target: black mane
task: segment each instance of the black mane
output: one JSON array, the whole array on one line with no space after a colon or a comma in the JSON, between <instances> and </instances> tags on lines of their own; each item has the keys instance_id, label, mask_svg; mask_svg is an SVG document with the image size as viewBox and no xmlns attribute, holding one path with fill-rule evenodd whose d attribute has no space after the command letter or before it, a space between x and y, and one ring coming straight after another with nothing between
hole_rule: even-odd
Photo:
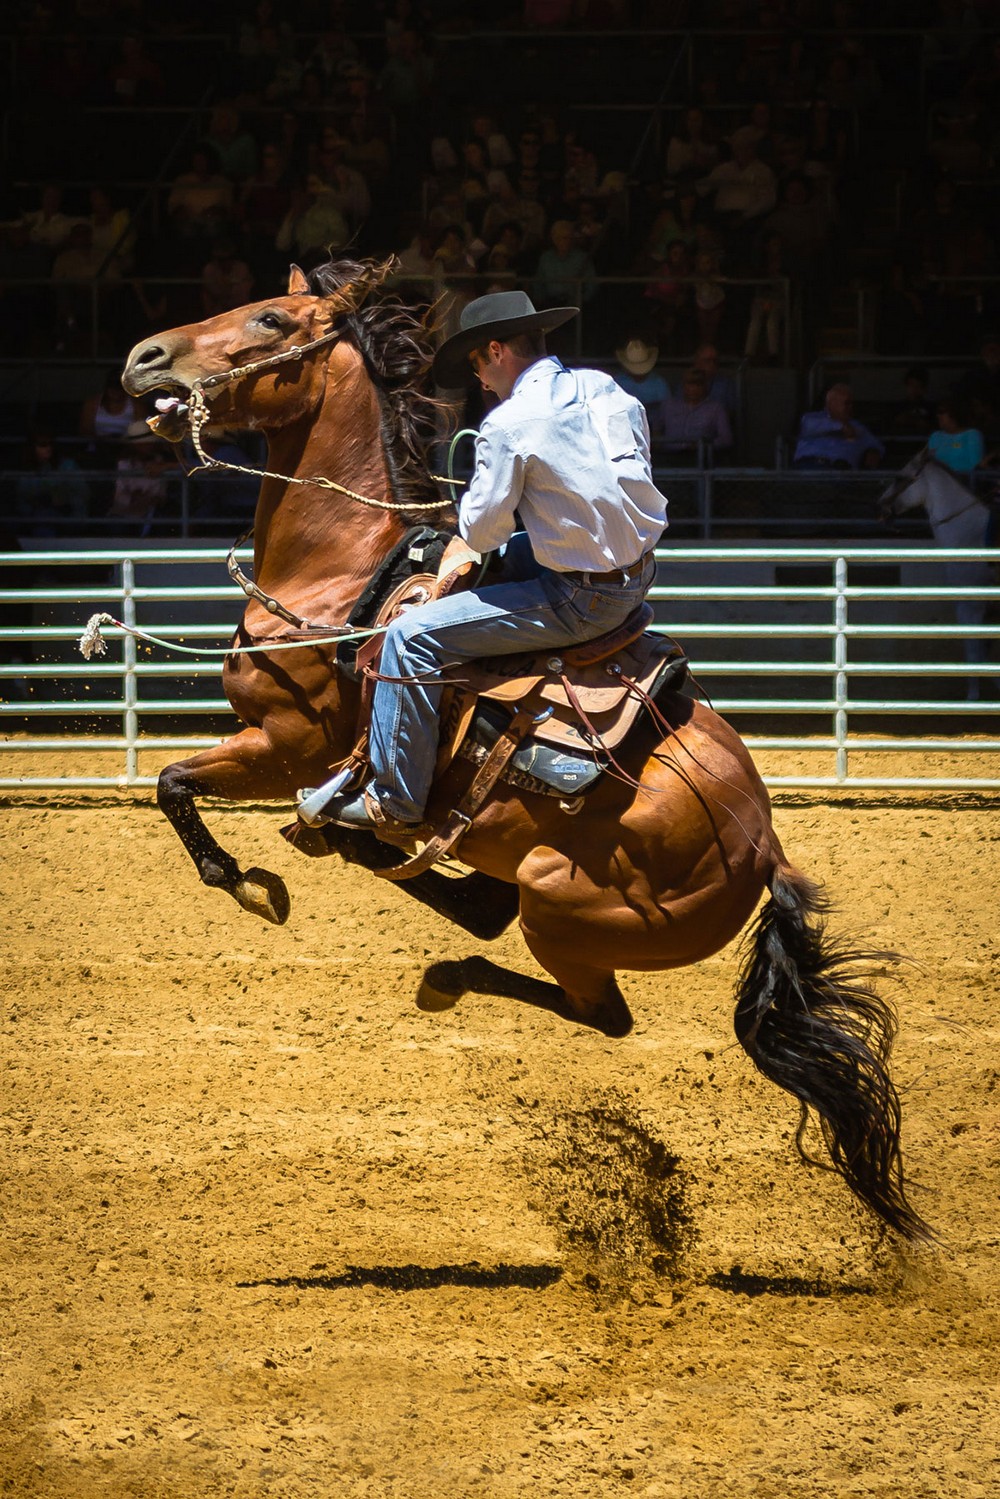
<instances>
[{"instance_id":1,"label":"black mane","mask_svg":"<svg viewBox=\"0 0 1000 1499\"><path fill-rule=\"evenodd\" d=\"M384 278L384 268L378 262L343 260L323 262L307 274L311 293L328 298L349 285L370 282L370 290L362 297L356 309L342 316L342 325L361 355L380 400L382 435L394 500L402 505L454 498L454 490L433 481L426 456L442 414L451 414L430 392L430 370L433 354L427 330L418 314L395 296L379 294L376 289ZM451 513L446 508L436 513L425 511L406 518L433 523L451 520Z\"/></svg>"}]
</instances>

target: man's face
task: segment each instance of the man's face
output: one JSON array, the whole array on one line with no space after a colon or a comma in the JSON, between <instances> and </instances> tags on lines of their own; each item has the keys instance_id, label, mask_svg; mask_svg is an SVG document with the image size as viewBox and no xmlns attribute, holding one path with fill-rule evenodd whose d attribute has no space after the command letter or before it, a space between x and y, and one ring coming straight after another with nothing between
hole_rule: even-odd
<instances>
[{"instance_id":1,"label":"man's face","mask_svg":"<svg viewBox=\"0 0 1000 1499\"><path fill-rule=\"evenodd\" d=\"M828 393L827 400L827 410L831 419L843 423L850 421L853 409L853 396L849 390L835 388Z\"/></svg>"},{"instance_id":2,"label":"man's face","mask_svg":"<svg viewBox=\"0 0 1000 1499\"><path fill-rule=\"evenodd\" d=\"M496 395L501 402L510 395L515 377L507 365L505 346L495 340L488 344L473 350L469 356L470 363L483 389Z\"/></svg>"}]
</instances>

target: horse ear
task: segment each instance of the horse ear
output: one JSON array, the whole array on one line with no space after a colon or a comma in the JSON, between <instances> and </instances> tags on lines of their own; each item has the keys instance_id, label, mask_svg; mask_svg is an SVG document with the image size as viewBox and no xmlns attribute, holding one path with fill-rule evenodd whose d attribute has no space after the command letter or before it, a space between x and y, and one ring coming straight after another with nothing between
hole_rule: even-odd
<instances>
[{"instance_id":1,"label":"horse ear","mask_svg":"<svg viewBox=\"0 0 1000 1499\"><path fill-rule=\"evenodd\" d=\"M288 287L288 295L309 294L309 285L305 274L298 265L292 264L290 268Z\"/></svg>"}]
</instances>

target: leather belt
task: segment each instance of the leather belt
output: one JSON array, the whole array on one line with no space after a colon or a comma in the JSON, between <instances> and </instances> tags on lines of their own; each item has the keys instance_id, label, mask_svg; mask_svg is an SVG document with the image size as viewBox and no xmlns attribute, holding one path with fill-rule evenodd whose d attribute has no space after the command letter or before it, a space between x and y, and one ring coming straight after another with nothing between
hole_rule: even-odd
<instances>
[{"instance_id":1,"label":"leather belt","mask_svg":"<svg viewBox=\"0 0 1000 1499\"><path fill-rule=\"evenodd\" d=\"M626 580L631 581L643 572L653 556L653 552L649 551L631 566L612 569L604 572L591 572L580 570L572 570L565 572L562 576L580 580L586 585L594 583L609 583Z\"/></svg>"}]
</instances>

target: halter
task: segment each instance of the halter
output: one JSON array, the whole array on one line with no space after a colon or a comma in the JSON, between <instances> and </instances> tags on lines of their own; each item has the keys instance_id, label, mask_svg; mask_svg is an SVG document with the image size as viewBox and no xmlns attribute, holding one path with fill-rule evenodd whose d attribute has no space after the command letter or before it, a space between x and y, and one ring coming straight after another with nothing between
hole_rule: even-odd
<instances>
[{"instance_id":1,"label":"halter","mask_svg":"<svg viewBox=\"0 0 1000 1499\"><path fill-rule=\"evenodd\" d=\"M340 331L335 329L305 344L293 346L276 354L192 382L188 398L191 439L200 464L191 473L206 469L221 469L260 478L272 478L288 484L317 487L339 493L368 507L397 512L440 510L453 504L451 498L433 502L402 503L372 499L354 491L324 476L299 477L227 462L208 455L202 445L201 433L210 416L204 393L206 389L226 384L281 364L301 359L315 350L340 339ZM267 611L297 628L313 629L309 621L296 614L264 591L242 571L235 557L236 550L253 536L252 526L233 543L227 557L227 571L246 596L261 604ZM430 479L440 483L461 487L459 481L432 474Z\"/></svg>"}]
</instances>

